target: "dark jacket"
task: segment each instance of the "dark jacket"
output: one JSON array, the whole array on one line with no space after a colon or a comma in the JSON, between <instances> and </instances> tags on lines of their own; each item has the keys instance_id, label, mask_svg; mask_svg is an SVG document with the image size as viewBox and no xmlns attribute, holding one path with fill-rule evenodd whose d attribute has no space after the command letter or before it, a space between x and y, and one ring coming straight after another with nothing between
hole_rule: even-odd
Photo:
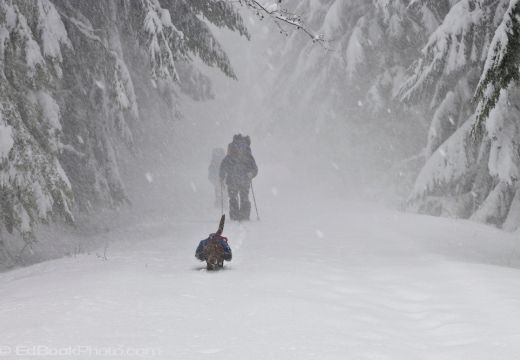
<instances>
[{"instance_id":1,"label":"dark jacket","mask_svg":"<svg viewBox=\"0 0 520 360\"><path fill-rule=\"evenodd\" d=\"M208 238L200 242L196 250L196 255L195 253L196 258L202 261L206 260L206 254L205 250L209 242L212 237L218 236L217 240L223 251L223 259L227 261L231 261L232 257L232 253L231 249L228 244L227 238L220 236L216 234L210 234Z\"/></svg>"},{"instance_id":2,"label":"dark jacket","mask_svg":"<svg viewBox=\"0 0 520 360\"><path fill-rule=\"evenodd\" d=\"M255 160L251 153L249 152L244 154L239 154L229 153L222 162L220 168L220 178L223 182L225 179L227 187L237 187L241 186L245 187L249 187L252 178L256 177L258 173L258 168Z\"/></svg>"}]
</instances>

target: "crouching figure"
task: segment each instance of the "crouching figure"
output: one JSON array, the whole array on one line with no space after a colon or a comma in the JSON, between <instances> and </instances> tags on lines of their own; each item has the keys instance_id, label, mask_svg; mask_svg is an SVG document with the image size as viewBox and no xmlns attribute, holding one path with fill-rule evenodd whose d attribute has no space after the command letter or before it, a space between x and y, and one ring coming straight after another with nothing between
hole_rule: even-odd
<instances>
[{"instance_id":1,"label":"crouching figure","mask_svg":"<svg viewBox=\"0 0 520 360\"><path fill-rule=\"evenodd\" d=\"M196 258L202 261L206 261L208 270L216 270L223 267L224 261L232 261L232 252L227 238L222 236L223 229L225 218L223 214L219 228L217 232L209 235L207 239L200 241L195 254Z\"/></svg>"}]
</instances>

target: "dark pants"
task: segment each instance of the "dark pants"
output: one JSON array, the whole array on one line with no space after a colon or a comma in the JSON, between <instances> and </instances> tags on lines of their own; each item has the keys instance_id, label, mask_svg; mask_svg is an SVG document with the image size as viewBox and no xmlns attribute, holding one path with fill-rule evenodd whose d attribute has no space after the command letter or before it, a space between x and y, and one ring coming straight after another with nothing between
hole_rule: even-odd
<instances>
[{"instance_id":1,"label":"dark pants","mask_svg":"<svg viewBox=\"0 0 520 360\"><path fill-rule=\"evenodd\" d=\"M249 200L249 191L250 185L248 184L238 185L228 185L229 203L229 211L231 220L236 220L240 221L245 220L249 220L250 218L251 204Z\"/></svg>"}]
</instances>

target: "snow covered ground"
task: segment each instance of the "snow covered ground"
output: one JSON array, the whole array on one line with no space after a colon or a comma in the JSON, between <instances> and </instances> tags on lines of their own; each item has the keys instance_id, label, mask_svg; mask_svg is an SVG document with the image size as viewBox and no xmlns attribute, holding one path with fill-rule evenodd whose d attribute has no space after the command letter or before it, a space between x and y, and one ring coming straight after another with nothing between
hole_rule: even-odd
<instances>
[{"instance_id":1,"label":"snow covered ground","mask_svg":"<svg viewBox=\"0 0 520 360\"><path fill-rule=\"evenodd\" d=\"M201 216L163 211L125 218L105 236L111 241L103 260L103 251L43 263L0 274L0 359L26 359L39 352L41 356L60 350L63 356L52 355L45 358L88 359L99 358L206 359L517 359L520 349L520 246L517 236L470 222L418 216L384 209L375 205L314 196L305 200L289 188L266 192L259 187L262 220L243 224L229 223L225 231L234 252L234 260L219 272L209 273L193 256L198 241L216 228L219 211L208 210Z\"/></svg>"}]
</instances>

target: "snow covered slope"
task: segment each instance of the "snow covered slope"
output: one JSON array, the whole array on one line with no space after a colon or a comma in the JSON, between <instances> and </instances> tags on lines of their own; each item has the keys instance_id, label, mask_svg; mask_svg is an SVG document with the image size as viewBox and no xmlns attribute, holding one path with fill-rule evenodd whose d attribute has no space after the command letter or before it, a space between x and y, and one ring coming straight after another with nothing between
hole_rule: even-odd
<instances>
[{"instance_id":1,"label":"snow covered slope","mask_svg":"<svg viewBox=\"0 0 520 360\"><path fill-rule=\"evenodd\" d=\"M516 359L520 351L520 246L517 236L475 223L399 213L363 203L349 203L313 196L305 200L287 185L271 192L272 184L265 178L258 183L262 221L241 224L229 223L225 232L234 251L234 259L223 271L210 273L193 257L196 243L216 227L219 212L207 210L202 218L183 213L129 217L104 237L110 240L104 261L102 251L48 262L0 274L0 359L26 359L21 354L61 350L66 356L52 356L47 358L84 359L103 358L206 359Z\"/></svg>"}]
</instances>

